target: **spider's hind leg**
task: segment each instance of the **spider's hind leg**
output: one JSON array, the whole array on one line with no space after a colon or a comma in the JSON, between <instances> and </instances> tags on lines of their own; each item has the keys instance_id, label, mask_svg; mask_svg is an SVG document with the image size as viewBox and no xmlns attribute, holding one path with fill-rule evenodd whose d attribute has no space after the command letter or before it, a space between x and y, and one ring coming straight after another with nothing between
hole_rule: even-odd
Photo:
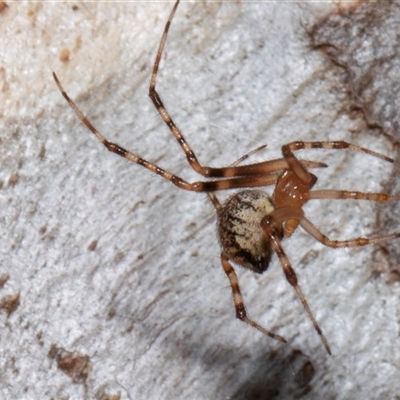
<instances>
[{"instance_id":1,"label":"spider's hind leg","mask_svg":"<svg viewBox=\"0 0 400 400\"><path fill-rule=\"evenodd\" d=\"M312 322L315 329L319 335L324 346L330 356L332 354L327 340L314 316L298 283L297 276L282 247L279 239L275 233L271 226L274 221L273 213L272 213L262 220L261 225L273 249L277 255L279 259L286 278L290 285L295 289L296 293L300 300L309 317Z\"/></svg>"},{"instance_id":2,"label":"spider's hind leg","mask_svg":"<svg viewBox=\"0 0 400 400\"><path fill-rule=\"evenodd\" d=\"M223 268L225 272L229 279L232 290L233 299L236 312L236 317L254 328L258 330L265 335L275 339L281 342L285 343L287 342L283 337L272 332L264 328L254 321L247 316L247 314L244 303L241 293L236 273L230 263L228 257L221 253L221 260Z\"/></svg>"}]
</instances>

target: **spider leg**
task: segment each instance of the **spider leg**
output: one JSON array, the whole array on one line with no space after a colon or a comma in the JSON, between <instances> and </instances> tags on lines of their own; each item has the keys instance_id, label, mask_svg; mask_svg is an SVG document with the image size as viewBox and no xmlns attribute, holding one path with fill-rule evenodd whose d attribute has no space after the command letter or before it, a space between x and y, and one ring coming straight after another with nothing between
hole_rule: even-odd
<instances>
[{"instance_id":1,"label":"spider leg","mask_svg":"<svg viewBox=\"0 0 400 400\"><path fill-rule=\"evenodd\" d=\"M288 259L282 247L278 237L271 225L275 219L273 211L270 215L262 220L261 225L267 237L279 259L287 281L295 290L315 329L319 335L324 346L329 354L331 355L331 351L328 343L307 302L306 299L299 286L297 276ZM276 219L277 220L281 219L279 215Z\"/></svg>"},{"instance_id":2,"label":"spider leg","mask_svg":"<svg viewBox=\"0 0 400 400\"><path fill-rule=\"evenodd\" d=\"M166 24L164 30L158 49L149 86L149 96L162 119L169 129L184 152L191 167L198 173L206 177L228 177L244 175L253 175L266 174L288 168L287 162L281 159L263 162L250 165L240 166L235 165L247 158L252 154L262 149L262 146L245 155L230 167L216 168L201 165L192 149L175 123L164 105L156 88L156 85L161 58L163 53L169 30L172 21L180 1L177 0L170 14ZM325 167L327 164L305 161L306 167ZM303 170L306 170L304 165Z\"/></svg>"},{"instance_id":3,"label":"spider leg","mask_svg":"<svg viewBox=\"0 0 400 400\"><path fill-rule=\"evenodd\" d=\"M218 215L221 213L222 207L220 202L214 192L207 192L207 194L210 200L213 204L215 208Z\"/></svg>"},{"instance_id":4,"label":"spider leg","mask_svg":"<svg viewBox=\"0 0 400 400\"><path fill-rule=\"evenodd\" d=\"M272 172L261 175L257 175L252 177L246 176L231 177L223 180L201 181L191 183L184 180L178 176L171 173L151 162L146 160L115 143L108 141L92 124L83 114L64 90L55 73L53 72L54 79L60 91L73 110L87 127L108 150L115 153L120 156L143 167L148 169L154 173L161 176L165 179L170 181L179 188L190 191L203 192L207 192L219 190L224 190L236 188L262 186L275 184L280 174L286 163L285 159L274 160L265 162L264 164L270 163L273 165ZM321 163L315 163L318 168L325 165ZM231 167L243 170L245 166ZM313 162L303 161L307 164Z\"/></svg>"},{"instance_id":5,"label":"spider leg","mask_svg":"<svg viewBox=\"0 0 400 400\"><path fill-rule=\"evenodd\" d=\"M158 166L127 150L116 143L108 141L93 125L83 114L77 106L64 90L56 74L53 71L53 77L60 91L70 106L81 120L87 127L108 150L144 167L170 181L181 189L192 191L207 191L224 190L236 188L262 186L275 184L278 177L284 169L288 168L288 162L284 159L279 159L241 166L234 166L222 168L209 168L210 173L210 177L228 177L228 179L203 182L202 181L190 183ZM305 160L300 160L299 164L311 168L322 168L328 166L324 163ZM239 161L259 150L261 146L241 158Z\"/></svg>"},{"instance_id":6,"label":"spider leg","mask_svg":"<svg viewBox=\"0 0 400 400\"><path fill-rule=\"evenodd\" d=\"M86 126L108 150L117 154L120 156L125 158L130 161L140 165L170 181L177 186L185 190L200 191L199 186L194 183L190 183L148 161L134 154L115 143L108 141L92 124L83 114L78 108L74 102L72 101L64 90L55 73L53 72L54 79L60 91L71 107Z\"/></svg>"},{"instance_id":7,"label":"spider leg","mask_svg":"<svg viewBox=\"0 0 400 400\"><path fill-rule=\"evenodd\" d=\"M225 178L239 176L246 176L250 177L254 175L264 175L280 171L280 173L284 170L289 168L289 164L284 158L259 162L257 163L242 165L237 165L237 163L242 161L255 152L256 149L251 152L241 157L238 161L227 167L205 167L208 172L207 178L217 178L221 177ZM326 163L307 160L298 160L304 168L323 168L328 167Z\"/></svg>"},{"instance_id":8,"label":"spider leg","mask_svg":"<svg viewBox=\"0 0 400 400\"><path fill-rule=\"evenodd\" d=\"M236 161L230 166L236 166L252 155L264 149L268 145L264 144L254 149L242 156ZM214 192L207 192L207 194L210 200L213 204L215 208L218 215L220 214L222 207L220 202Z\"/></svg>"},{"instance_id":9,"label":"spider leg","mask_svg":"<svg viewBox=\"0 0 400 400\"><path fill-rule=\"evenodd\" d=\"M252 150L241 157L230 166L236 166L252 155L264 149L268 145L264 144ZM214 192L207 192L207 194L210 200L213 204L215 208L218 215L220 214L222 207L220 202Z\"/></svg>"},{"instance_id":10,"label":"spider leg","mask_svg":"<svg viewBox=\"0 0 400 400\"><path fill-rule=\"evenodd\" d=\"M400 233L396 233L375 238L365 238L361 237L353 239L345 240L331 240L318 229L315 225L310 222L307 218L303 217L300 221L300 224L304 230L305 230L312 236L317 240L328 247L337 248L355 247L364 246L372 244L375 244L400 237Z\"/></svg>"},{"instance_id":11,"label":"spider leg","mask_svg":"<svg viewBox=\"0 0 400 400\"><path fill-rule=\"evenodd\" d=\"M63 88L55 73L53 72L54 79L59 89L63 96L80 119L87 127L108 150L130 161L142 166L170 181L179 188L190 191L202 192L201 191L207 192L246 187L255 187L275 184L283 169L287 167L287 162L283 159L273 160L251 165L228 167L226 168L232 172L239 171L239 176L232 175L228 179L208 181L188 182L153 163L127 150L116 143L108 141L92 124L83 114L72 100L67 94ZM299 163L304 165L318 168L327 166L327 164L303 160ZM246 171L250 175L255 172L253 167L260 168L273 172L258 173L253 176L246 176ZM224 168L215 168L215 170L224 170Z\"/></svg>"},{"instance_id":12,"label":"spider leg","mask_svg":"<svg viewBox=\"0 0 400 400\"><path fill-rule=\"evenodd\" d=\"M236 161L229 166L232 167L236 166L252 155L264 149L267 145L263 144L242 156ZM213 192L207 192L208 197L213 204L216 210L217 214L219 214L221 210L222 206L217 197ZM312 168L326 167L328 164L316 162L304 160L299 160L303 165L307 167ZM287 164L285 159L275 160L277 161L281 161L286 164ZM288 167L288 165L279 166L283 169Z\"/></svg>"},{"instance_id":13,"label":"spider leg","mask_svg":"<svg viewBox=\"0 0 400 400\"><path fill-rule=\"evenodd\" d=\"M248 158L254 154L266 148L268 146L265 144L263 144L240 157L238 160L231 164L231 166L236 166L241 163Z\"/></svg>"},{"instance_id":14,"label":"spider leg","mask_svg":"<svg viewBox=\"0 0 400 400\"><path fill-rule=\"evenodd\" d=\"M184 137L172 119L164 105L156 89L156 83L158 74L159 66L171 23L179 4L180 0L177 0L173 8L172 9L166 24L164 30L157 52L149 87L149 96L162 119L168 127L182 149L183 150L190 165L194 170L204 176L209 176L209 171L200 164L196 156Z\"/></svg>"},{"instance_id":15,"label":"spider leg","mask_svg":"<svg viewBox=\"0 0 400 400\"><path fill-rule=\"evenodd\" d=\"M77 107L64 90L54 71L53 76L60 91L71 107L82 121L103 144L108 150L144 167L170 181L182 189L193 191L205 191L224 190L233 188L263 186L275 183L278 172L288 168L289 164L285 159L280 159L239 166L235 165L266 146L261 146L245 155L230 167L215 168L202 166L164 106L156 89L156 82L160 63L171 23L180 1L177 0L170 14L161 39L157 53L149 86L149 95L164 122L169 128L186 155L189 163L194 170L206 177L213 178L234 178L222 181L202 182L189 183L181 178L134 154L115 143L108 141L90 122ZM303 160L305 161L297 161L302 168L317 168L327 167L325 163ZM264 177L260 176L253 178L252 175L264 175Z\"/></svg>"},{"instance_id":16,"label":"spider leg","mask_svg":"<svg viewBox=\"0 0 400 400\"><path fill-rule=\"evenodd\" d=\"M210 172L209 177L217 177L246 176L259 175L273 172L282 171L289 168L289 164L284 158L272 160L264 161L256 163L239 166L238 165L251 156L267 147L268 145L264 144L246 153L233 163L227 167L217 168L207 167ZM324 168L328 166L326 163L318 162L307 160L299 160L303 167L308 168Z\"/></svg>"},{"instance_id":17,"label":"spider leg","mask_svg":"<svg viewBox=\"0 0 400 400\"><path fill-rule=\"evenodd\" d=\"M291 168L304 182L308 183L312 179L309 172L305 168L299 161L293 153L295 151L303 149L333 149L337 150L350 149L350 150L362 152L381 159L388 162L394 163L393 159L384 155L356 145L343 141L333 141L319 142L321 141L310 142L296 141L282 146L282 154L287 161Z\"/></svg>"},{"instance_id":18,"label":"spider leg","mask_svg":"<svg viewBox=\"0 0 400 400\"><path fill-rule=\"evenodd\" d=\"M365 200L379 202L384 202L389 201L400 200L400 196L385 194L387 193L372 193L355 191L337 190L314 190L309 192L309 199L346 199Z\"/></svg>"},{"instance_id":19,"label":"spider leg","mask_svg":"<svg viewBox=\"0 0 400 400\"><path fill-rule=\"evenodd\" d=\"M267 336L268 336L284 343L287 341L282 337L264 328L254 321L248 317L246 311L245 307L241 293L236 273L230 263L228 257L221 253L221 260L223 268L225 272L228 277L232 290L233 300L236 312L236 317L259 331Z\"/></svg>"}]
</instances>

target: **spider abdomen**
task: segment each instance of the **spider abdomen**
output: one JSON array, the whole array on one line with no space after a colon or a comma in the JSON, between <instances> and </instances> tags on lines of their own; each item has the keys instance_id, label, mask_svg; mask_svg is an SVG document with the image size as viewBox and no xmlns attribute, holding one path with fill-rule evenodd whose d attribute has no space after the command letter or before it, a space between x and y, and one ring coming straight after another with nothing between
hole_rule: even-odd
<instances>
[{"instance_id":1,"label":"spider abdomen","mask_svg":"<svg viewBox=\"0 0 400 400\"><path fill-rule=\"evenodd\" d=\"M252 270L258 273L264 272L268 267L271 258L272 250L264 232L261 227L261 220L273 211L274 207L270 198L266 193L260 190L245 190L235 194L229 198L223 206L218 218L218 233L221 246L224 254L232 261L244 267ZM278 228L280 237L282 231L281 226Z\"/></svg>"}]
</instances>

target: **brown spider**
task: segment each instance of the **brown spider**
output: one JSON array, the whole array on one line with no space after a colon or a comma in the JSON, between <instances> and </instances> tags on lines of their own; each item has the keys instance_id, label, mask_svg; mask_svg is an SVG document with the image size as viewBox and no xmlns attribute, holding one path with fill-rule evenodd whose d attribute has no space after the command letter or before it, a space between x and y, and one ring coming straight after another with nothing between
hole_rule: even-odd
<instances>
[{"instance_id":1,"label":"brown spider","mask_svg":"<svg viewBox=\"0 0 400 400\"><path fill-rule=\"evenodd\" d=\"M149 86L149 96L161 117L183 150L190 165L196 172L211 180L190 183L114 143L107 140L82 113L65 92L54 72L53 76L61 93L81 120L108 150L144 167L157 174L184 190L207 193L216 210L218 218L218 232L221 249L221 260L223 268L230 282L236 313L236 317L268 336L286 343L284 338L266 329L248 317L240 290L237 277L231 262L258 273L262 273L267 270L273 251L277 254L288 282L292 285L321 339L328 353L332 354L326 339L313 315L298 283L297 277L281 245L281 239L291 236L298 225L324 245L335 248L362 246L400 237L400 233L370 239L366 238L359 238L348 240L331 240L326 236L305 217L302 207L310 199L352 199L379 202L394 200L400 200L400 196L394 196L383 193L369 193L339 190L311 190L317 180L316 176L309 172L307 168L317 168L328 167L324 163L297 159L293 152L302 149L333 149L338 150L349 149L365 153L391 163L393 159L362 147L342 141L312 142L296 141L282 146L283 158L246 165L237 165L250 155L264 147L262 146L243 156L231 166L219 168L202 166L194 153L164 106L156 89L156 83L160 62L171 23L180 1L177 0L168 18L158 49ZM236 188L243 189L232 195L224 204L220 203L214 192ZM275 188L272 197L262 190L246 189L274 184Z\"/></svg>"}]
</instances>

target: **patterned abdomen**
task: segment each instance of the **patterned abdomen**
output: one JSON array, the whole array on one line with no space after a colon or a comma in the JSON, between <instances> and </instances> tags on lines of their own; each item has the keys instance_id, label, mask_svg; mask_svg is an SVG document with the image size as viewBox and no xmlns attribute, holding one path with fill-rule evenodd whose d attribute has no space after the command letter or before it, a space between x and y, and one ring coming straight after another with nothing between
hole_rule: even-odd
<instances>
[{"instance_id":1,"label":"patterned abdomen","mask_svg":"<svg viewBox=\"0 0 400 400\"><path fill-rule=\"evenodd\" d=\"M252 270L258 273L264 272L268 267L271 257L272 250L262 229L260 224L262 219L273 211L274 207L269 196L264 192L260 190L245 190L235 194L226 201L219 216L218 229L219 240L224 254L232 261L244 267ZM282 235L282 228L281 225L277 228L280 238Z\"/></svg>"}]
</instances>

